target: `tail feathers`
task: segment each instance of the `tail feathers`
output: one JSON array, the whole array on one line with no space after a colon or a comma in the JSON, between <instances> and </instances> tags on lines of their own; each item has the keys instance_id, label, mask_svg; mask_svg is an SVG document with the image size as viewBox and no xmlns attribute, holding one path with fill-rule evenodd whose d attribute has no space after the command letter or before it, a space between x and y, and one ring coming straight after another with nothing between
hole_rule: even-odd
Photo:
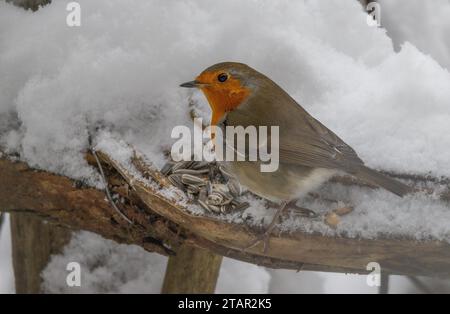
<instances>
[{"instance_id":1,"label":"tail feathers","mask_svg":"<svg viewBox=\"0 0 450 314\"><path fill-rule=\"evenodd\" d=\"M364 166L362 166L356 171L355 176L363 180L381 187L401 197L407 194L412 192L413 190L412 188L394 179L388 177L376 171Z\"/></svg>"}]
</instances>

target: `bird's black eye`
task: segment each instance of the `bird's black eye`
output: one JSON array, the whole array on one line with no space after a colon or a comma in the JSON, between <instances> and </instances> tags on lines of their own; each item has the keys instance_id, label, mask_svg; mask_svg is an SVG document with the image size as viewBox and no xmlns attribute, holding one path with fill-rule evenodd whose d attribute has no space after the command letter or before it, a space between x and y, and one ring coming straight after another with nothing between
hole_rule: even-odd
<instances>
[{"instance_id":1,"label":"bird's black eye","mask_svg":"<svg viewBox=\"0 0 450 314\"><path fill-rule=\"evenodd\" d=\"M218 81L220 82L224 82L228 79L228 75L226 73L222 73L218 75Z\"/></svg>"}]
</instances>

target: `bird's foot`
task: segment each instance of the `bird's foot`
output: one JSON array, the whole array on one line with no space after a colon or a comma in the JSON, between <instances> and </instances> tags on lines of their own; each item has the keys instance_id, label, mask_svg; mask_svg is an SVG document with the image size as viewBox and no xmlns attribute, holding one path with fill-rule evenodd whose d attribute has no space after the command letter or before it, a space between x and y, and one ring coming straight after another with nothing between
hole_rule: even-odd
<instances>
[{"instance_id":1,"label":"bird's foot","mask_svg":"<svg viewBox=\"0 0 450 314\"><path fill-rule=\"evenodd\" d=\"M328 203L334 203L338 204L344 202L344 203L348 203L351 201L345 200L339 200L323 196L318 193L314 192L307 193L310 198Z\"/></svg>"},{"instance_id":2,"label":"bird's foot","mask_svg":"<svg viewBox=\"0 0 450 314\"><path fill-rule=\"evenodd\" d=\"M293 200L289 202L288 202L286 206L287 209L289 209L293 210L294 214L301 217L312 218L316 218L320 216L317 213L310 209L299 206L296 204L298 200Z\"/></svg>"},{"instance_id":3,"label":"bird's foot","mask_svg":"<svg viewBox=\"0 0 450 314\"><path fill-rule=\"evenodd\" d=\"M288 209L292 209L295 215L302 217L311 218L316 218L320 216L314 211L310 209L298 206L294 204L290 205L288 205Z\"/></svg>"},{"instance_id":4,"label":"bird's foot","mask_svg":"<svg viewBox=\"0 0 450 314\"><path fill-rule=\"evenodd\" d=\"M296 205L296 201L292 201L290 202L283 202L276 212L273 218L266 231L258 236L248 245L241 250L245 251L252 248L256 246L262 242L263 244L263 251L264 255L268 250L269 246L270 237L275 226L285 209L293 209L297 215L310 218L316 218L320 216L313 211L309 209L301 207Z\"/></svg>"},{"instance_id":5,"label":"bird's foot","mask_svg":"<svg viewBox=\"0 0 450 314\"><path fill-rule=\"evenodd\" d=\"M290 210L289 209L293 210L294 214L297 216L311 218L316 218L320 216L315 212L313 210L296 205L297 200L293 200L293 201L287 203L286 208L286 209ZM279 206L275 203L270 201L267 201L268 208L271 208ZM288 211L284 211L283 219L287 217L289 213Z\"/></svg>"},{"instance_id":6,"label":"bird's foot","mask_svg":"<svg viewBox=\"0 0 450 314\"><path fill-rule=\"evenodd\" d=\"M278 221L285 208L287 207L288 203L289 202L282 202L280 207L278 208L273 217L271 222L266 230L263 234L257 236L255 240L253 241L243 249L245 251L256 246L257 245L261 242L263 242L263 253L266 253L269 247L269 244L270 236Z\"/></svg>"}]
</instances>

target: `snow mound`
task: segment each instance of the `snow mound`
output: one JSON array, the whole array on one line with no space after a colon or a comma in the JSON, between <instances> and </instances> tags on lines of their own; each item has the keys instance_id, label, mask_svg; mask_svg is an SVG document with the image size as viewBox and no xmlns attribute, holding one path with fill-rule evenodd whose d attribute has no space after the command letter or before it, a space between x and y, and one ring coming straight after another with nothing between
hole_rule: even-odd
<instances>
[{"instance_id":1,"label":"snow mound","mask_svg":"<svg viewBox=\"0 0 450 314\"><path fill-rule=\"evenodd\" d=\"M75 234L70 242L59 255L54 255L42 274L44 291L48 293L160 293L164 277L167 262L167 258L158 254L147 252L141 248L133 245L121 245L88 232L80 232ZM216 293L267 293L270 278L269 274L264 268L230 259L224 257L216 289ZM70 272L66 270L67 264L73 262L80 263L81 287L69 287L66 283L66 278ZM241 282L238 288L236 282Z\"/></svg>"}]
</instances>

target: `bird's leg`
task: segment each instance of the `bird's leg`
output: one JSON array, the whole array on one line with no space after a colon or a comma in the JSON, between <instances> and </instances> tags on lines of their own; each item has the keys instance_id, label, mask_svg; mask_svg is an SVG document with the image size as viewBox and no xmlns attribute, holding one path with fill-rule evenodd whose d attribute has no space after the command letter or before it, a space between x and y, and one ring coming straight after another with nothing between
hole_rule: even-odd
<instances>
[{"instance_id":1,"label":"bird's leg","mask_svg":"<svg viewBox=\"0 0 450 314\"><path fill-rule=\"evenodd\" d=\"M313 210L296 205L297 200L299 199L295 199L290 201L286 204L286 209L292 209L299 216L303 217L314 218L318 217L318 216ZM279 204L267 200L266 202L267 202L269 208L274 208L279 206Z\"/></svg>"},{"instance_id":2,"label":"bird's leg","mask_svg":"<svg viewBox=\"0 0 450 314\"><path fill-rule=\"evenodd\" d=\"M313 210L296 205L297 199L295 199L288 202L285 201L281 203L267 229L259 236L246 247L243 250L249 249L257 245L261 242L263 242L263 253L266 253L269 246L269 242L270 236L277 223L279 219L282 215L285 209L293 209L299 216L311 218L317 218L319 215L315 212Z\"/></svg>"},{"instance_id":3,"label":"bird's leg","mask_svg":"<svg viewBox=\"0 0 450 314\"><path fill-rule=\"evenodd\" d=\"M319 200L330 203L339 203L340 201L338 200L324 197L319 194L315 192L311 192L307 195L316 200ZM347 203L347 201L343 200L341 200L342 202Z\"/></svg>"},{"instance_id":4,"label":"bird's leg","mask_svg":"<svg viewBox=\"0 0 450 314\"><path fill-rule=\"evenodd\" d=\"M243 249L245 250L249 249L255 246L261 242L263 242L263 253L266 253L269 245L269 242L270 236L279 218L288 204L288 202L284 201L283 201L280 206L277 210L273 218L268 227L263 234L259 236L252 242L246 247Z\"/></svg>"}]
</instances>

